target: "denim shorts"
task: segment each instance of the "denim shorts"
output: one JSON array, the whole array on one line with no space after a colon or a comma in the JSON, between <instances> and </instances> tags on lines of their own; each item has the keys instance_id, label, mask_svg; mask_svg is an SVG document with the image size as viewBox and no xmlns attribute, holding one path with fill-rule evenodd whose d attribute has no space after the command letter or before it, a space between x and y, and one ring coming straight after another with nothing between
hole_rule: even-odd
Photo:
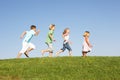
<instances>
[{"instance_id":1,"label":"denim shorts","mask_svg":"<svg viewBox=\"0 0 120 80\"><path fill-rule=\"evenodd\" d=\"M64 44L63 43L63 48L61 50L64 52L67 48L68 51L72 51L72 50L68 42Z\"/></svg>"}]
</instances>

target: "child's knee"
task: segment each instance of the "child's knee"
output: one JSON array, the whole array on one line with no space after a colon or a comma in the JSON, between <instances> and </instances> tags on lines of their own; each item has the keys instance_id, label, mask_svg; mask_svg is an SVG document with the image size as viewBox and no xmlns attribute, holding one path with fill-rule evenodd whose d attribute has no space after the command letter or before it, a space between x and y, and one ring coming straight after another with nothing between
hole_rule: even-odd
<instances>
[{"instance_id":1,"label":"child's knee","mask_svg":"<svg viewBox=\"0 0 120 80\"><path fill-rule=\"evenodd\" d=\"M21 50L19 53L21 54L26 52L26 50Z\"/></svg>"},{"instance_id":2,"label":"child's knee","mask_svg":"<svg viewBox=\"0 0 120 80\"><path fill-rule=\"evenodd\" d=\"M51 48L50 53L53 53L53 50Z\"/></svg>"}]
</instances>

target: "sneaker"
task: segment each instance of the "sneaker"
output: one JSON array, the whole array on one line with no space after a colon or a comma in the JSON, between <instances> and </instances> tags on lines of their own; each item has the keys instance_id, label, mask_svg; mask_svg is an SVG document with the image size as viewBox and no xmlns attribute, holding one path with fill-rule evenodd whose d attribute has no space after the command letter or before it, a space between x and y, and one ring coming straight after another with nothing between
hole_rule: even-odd
<instances>
[{"instance_id":1,"label":"sneaker","mask_svg":"<svg viewBox=\"0 0 120 80\"><path fill-rule=\"evenodd\" d=\"M25 56L29 58L29 57L26 53L25 51L24 55L25 53Z\"/></svg>"}]
</instances>

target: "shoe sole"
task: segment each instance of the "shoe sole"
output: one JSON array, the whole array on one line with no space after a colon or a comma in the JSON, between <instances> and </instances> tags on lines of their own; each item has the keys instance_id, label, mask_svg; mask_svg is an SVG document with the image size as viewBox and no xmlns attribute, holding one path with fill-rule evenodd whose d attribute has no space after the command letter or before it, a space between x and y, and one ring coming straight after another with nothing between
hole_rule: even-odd
<instances>
[{"instance_id":1,"label":"shoe sole","mask_svg":"<svg viewBox=\"0 0 120 80\"><path fill-rule=\"evenodd\" d=\"M29 57L26 53L24 53L26 57L30 58Z\"/></svg>"}]
</instances>

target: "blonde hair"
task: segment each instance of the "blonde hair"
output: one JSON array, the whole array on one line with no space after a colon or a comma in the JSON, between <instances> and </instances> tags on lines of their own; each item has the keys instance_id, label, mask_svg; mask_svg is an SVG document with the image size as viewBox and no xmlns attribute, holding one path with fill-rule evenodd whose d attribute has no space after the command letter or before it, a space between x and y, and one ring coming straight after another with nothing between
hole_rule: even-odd
<instances>
[{"instance_id":1,"label":"blonde hair","mask_svg":"<svg viewBox=\"0 0 120 80\"><path fill-rule=\"evenodd\" d=\"M83 35L85 37L89 37L90 36L90 32L89 31L85 31Z\"/></svg>"},{"instance_id":2,"label":"blonde hair","mask_svg":"<svg viewBox=\"0 0 120 80\"><path fill-rule=\"evenodd\" d=\"M55 28L55 24L50 24L49 29L50 31L54 26Z\"/></svg>"},{"instance_id":3,"label":"blonde hair","mask_svg":"<svg viewBox=\"0 0 120 80\"><path fill-rule=\"evenodd\" d=\"M67 30L69 30L69 28L65 28L63 34L66 34Z\"/></svg>"}]
</instances>

